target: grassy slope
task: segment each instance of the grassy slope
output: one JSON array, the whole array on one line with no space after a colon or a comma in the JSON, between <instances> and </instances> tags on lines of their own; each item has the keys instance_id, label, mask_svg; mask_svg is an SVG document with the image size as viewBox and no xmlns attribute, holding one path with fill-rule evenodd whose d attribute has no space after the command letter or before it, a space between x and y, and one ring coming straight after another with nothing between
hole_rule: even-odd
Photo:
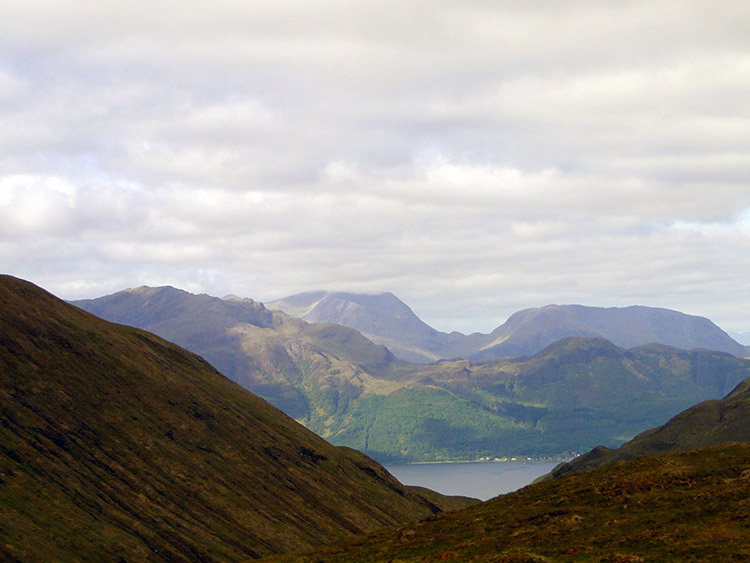
<instances>
[{"instance_id":1,"label":"grassy slope","mask_svg":"<svg viewBox=\"0 0 750 563\"><path fill-rule=\"evenodd\" d=\"M132 328L111 324L68 305L29 283L4 275L0 279L0 489L0 559L67 561L85 558L144 560L231 560L303 548L433 514L437 505L398 483L382 467L354 450L335 448L220 374L202 359L155 336Z\"/></svg>"},{"instance_id":2,"label":"grassy slope","mask_svg":"<svg viewBox=\"0 0 750 563\"><path fill-rule=\"evenodd\" d=\"M636 459L537 484L468 509L389 530L305 556L272 558L273 561L318 562L441 561L546 562L641 562L645 561L718 562L750 560L750 443L726 445Z\"/></svg>"}]
</instances>

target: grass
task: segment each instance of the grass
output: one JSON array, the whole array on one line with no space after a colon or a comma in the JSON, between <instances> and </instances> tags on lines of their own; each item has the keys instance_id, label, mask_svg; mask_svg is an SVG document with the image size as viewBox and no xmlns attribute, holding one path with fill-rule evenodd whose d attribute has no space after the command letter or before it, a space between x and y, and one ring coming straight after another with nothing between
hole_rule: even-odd
<instances>
[{"instance_id":1,"label":"grass","mask_svg":"<svg viewBox=\"0 0 750 563\"><path fill-rule=\"evenodd\" d=\"M640 562L644 561L719 562L750 560L750 444L739 443L645 457L568 476L528 487L465 510L436 517L414 524L379 532L368 537L307 554L271 558L270 561L329 562L433 561L556 562Z\"/></svg>"},{"instance_id":2,"label":"grass","mask_svg":"<svg viewBox=\"0 0 750 563\"><path fill-rule=\"evenodd\" d=\"M0 559L29 561L118 560L201 560L232 561L318 545L391 525L420 519L440 511L441 500L404 487L375 462L356 451L334 447L259 398L218 373L205 360L151 334L132 328L108 323L63 302L27 282L0 275L0 501Z\"/></svg>"}]
</instances>

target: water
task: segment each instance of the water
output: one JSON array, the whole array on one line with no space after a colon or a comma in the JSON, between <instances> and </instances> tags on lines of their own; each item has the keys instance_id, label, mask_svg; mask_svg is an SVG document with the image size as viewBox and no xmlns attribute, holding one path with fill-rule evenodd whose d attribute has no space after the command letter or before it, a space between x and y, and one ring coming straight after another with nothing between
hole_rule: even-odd
<instances>
[{"instance_id":1,"label":"water","mask_svg":"<svg viewBox=\"0 0 750 563\"><path fill-rule=\"evenodd\" d=\"M435 463L413 464L390 464L384 465L398 480L407 485L419 485L447 495L457 495L473 497L484 500L519 489L529 484L535 479L551 471L559 462L539 461L507 461L497 462Z\"/></svg>"}]
</instances>

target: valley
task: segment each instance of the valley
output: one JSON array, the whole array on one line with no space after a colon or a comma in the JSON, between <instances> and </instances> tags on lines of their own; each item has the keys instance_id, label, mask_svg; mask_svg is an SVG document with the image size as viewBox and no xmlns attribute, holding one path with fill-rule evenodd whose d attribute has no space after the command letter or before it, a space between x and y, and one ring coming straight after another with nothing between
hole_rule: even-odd
<instances>
[{"instance_id":1,"label":"valley","mask_svg":"<svg viewBox=\"0 0 750 563\"><path fill-rule=\"evenodd\" d=\"M0 1L0 563L750 563L750 1L412 1L321 2Z\"/></svg>"},{"instance_id":2,"label":"valley","mask_svg":"<svg viewBox=\"0 0 750 563\"><path fill-rule=\"evenodd\" d=\"M741 443L651 456L605 466L527 487L515 493L504 495L470 508L321 549L314 552L268 558L275 562L371 563L393 561L463 561L513 563L567 562L576 563L669 561L682 562L736 562L750 559L750 544L747 527L750 502L750 443Z\"/></svg>"}]
</instances>

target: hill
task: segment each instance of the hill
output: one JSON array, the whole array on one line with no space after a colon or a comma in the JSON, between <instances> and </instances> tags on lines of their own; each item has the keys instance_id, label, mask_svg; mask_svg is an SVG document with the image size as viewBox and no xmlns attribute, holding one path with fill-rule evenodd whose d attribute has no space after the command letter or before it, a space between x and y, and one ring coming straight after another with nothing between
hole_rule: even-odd
<instances>
[{"instance_id":1,"label":"hill","mask_svg":"<svg viewBox=\"0 0 750 563\"><path fill-rule=\"evenodd\" d=\"M420 320L407 305L390 293L375 295L320 291L299 294L268 303L268 307L279 309L293 316L312 322L331 322L357 329L372 341L387 346L398 358L421 363L458 357L479 360L532 355L558 340L569 337L604 338L623 348L656 343L687 350L698 348L727 352L741 357L750 356L750 348L737 342L709 320L667 309L638 306L619 308L588 307L579 305L552 305L519 311L489 334L465 335L457 332L447 333L437 331Z\"/></svg>"},{"instance_id":2,"label":"hill","mask_svg":"<svg viewBox=\"0 0 750 563\"><path fill-rule=\"evenodd\" d=\"M310 554L270 558L274 561L316 562L459 561L514 563L573 562L577 563L667 561L696 562L732 562L750 560L750 536L747 532L748 507L750 503L750 444L742 443L646 457L606 466L527 487L517 492L501 496L471 508L382 532Z\"/></svg>"},{"instance_id":3,"label":"hill","mask_svg":"<svg viewBox=\"0 0 750 563\"><path fill-rule=\"evenodd\" d=\"M664 423L673 415L706 398L720 398L750 374L750 362L721 352L687 351L656 345L624 350L603 339L568 338L555 343L531 358L476 363L465 360L444 361L415 368L403 385L392 391L358 396L341 416L333 416L328 425L329 440L354 447L384 460L405 457L412 460L449 459L477 459L483 457L526 455L542 457L591 449L599 443L615 448L645 429Z\"/></svg>"},{"instance_id":4,"label":"hill","mask_svg":"<svg viewBox=\"0 0 750 563\"><path fill-rule=\"evenodd\" d=\"M440 511L440 495L423 495L400 484L381 466L354 450L335 448L264 401L224 377L201 358L147 332L107 322L63 302L32 284L7 276L0 278L0 559L34 561L115 560L232 561L318 545L383 527L420 519Z\"/></svg>"},{"instance_id":5,"label":"hill","mask_svg":"<svg viewBox=\"0 0 750 563\"><path fill-rule=\"evenodd\" d=\"M616 450L600 446L587 453L557 467L548 476L555 477L610 463L658 453L689 449L734 442L750 442L750 378L742 382L728 395L720 400L705 401L682 412L660 427L644 431Z\"/></svg>"},{"instance_id":6,"label":"hill","mask_svg":"<svg viewBox=\"0 0 750 563\"><path fill-rule=\"evenodd\" d=\"M486 361L446 360L429 364L411 364L395 358L385 347L373 344L354 329L331 323L307 323L249 300L224 300L165 287L134 289L76 304L111 321L131 323L167 338L203 356L237 382L265 398L331 442L356 448L382 461L397 460L428 461L521 455L548 456L588 450L601 443L614 448L643 430L665 423L671 416L700 401L723 396L750 374L750 362L721 352L687 351L656 345L624 350L603 339L572 338L553 344L528 359Z\"/></svg>"}]
</instances>

